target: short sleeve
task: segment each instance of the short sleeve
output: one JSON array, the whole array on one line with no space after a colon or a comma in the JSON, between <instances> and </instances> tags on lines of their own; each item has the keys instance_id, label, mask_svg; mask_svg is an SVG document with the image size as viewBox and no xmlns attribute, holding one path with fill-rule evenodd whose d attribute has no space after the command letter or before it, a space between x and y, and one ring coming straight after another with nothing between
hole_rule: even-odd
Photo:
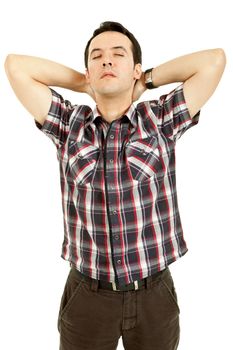
<instances>
[{"instance_id":1,"label":"short sleeve","mask_svg":"<svg viewBox=\"0 0 233 350\"><path fill-rule=\"evenodd\" d=\"M191 118L189 111L187 107L184 95L183 88L183 83L177 87L169 93L165 95L160 96L158 101L159 111L159 121L161 129L164 135L176 142L184 133L187 130L199 122L200 109L195 116Z\"/></svg>"},{"instance_id":2,"label":"short sleeve","mask_svg":"<svg viewBox=\"0 0 233 350\"><path fill-rule=\"evenodd\" d=\"M67 137L69 133L70 123L70 119L72 114L75 109L76 105L72 105L70 101L64 100L62 96L54 90L50 88L52 95L52 99L49 111L45 121L42 125L35 120L36 126L50 138L56 146L58 148L62 146L66 141Z\"/></svg>"}]
</instances>

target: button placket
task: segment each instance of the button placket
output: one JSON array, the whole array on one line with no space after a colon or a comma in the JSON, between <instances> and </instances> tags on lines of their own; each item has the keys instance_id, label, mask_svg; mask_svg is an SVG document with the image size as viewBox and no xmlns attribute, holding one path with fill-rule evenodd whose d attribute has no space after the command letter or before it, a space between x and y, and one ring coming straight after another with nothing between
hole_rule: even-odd
<instances>
[{"instance_id":1,"label":"button placket","mask_svg":"<svg viewBox=\"0 0 233 350\"><path fill-rule=\"evenodd\" d=\"M108 198L109 212L111 220L109 220L111 235L112 246L113 252L112 250L114 264L116 267L116 272L120 268L122 264L122 260L115 256L114 252L114 248L118 247L120 243L120 234L116 230L114 234L114 228L119 227L118 204L117 198L118 194L114 191L116 188L114 181L115 181L113 174L113 170L115 157L114 142L115 136L112 131L109 131L109 135L107 135L105 147L106 147L105 159L106 165L106 176L105 174L106 182L106 188L109 192L107 198Z\"/></svg>"}]
</instances>

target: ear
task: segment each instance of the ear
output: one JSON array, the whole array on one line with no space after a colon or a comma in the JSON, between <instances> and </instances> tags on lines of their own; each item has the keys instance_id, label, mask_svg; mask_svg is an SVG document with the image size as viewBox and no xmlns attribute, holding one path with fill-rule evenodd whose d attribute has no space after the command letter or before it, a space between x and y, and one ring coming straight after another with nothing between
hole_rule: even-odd
<instances>
[{"instance_id":1,"label":"ear","mask_svg":"<svg viewBox=\"0 0 233 350\"><path fill-rule=\"evenodd\" d=\"M139 63L135 65L134 70L134 78L136 79L140 79L140 78L142 74L142 65Z\"/></svg>"}]
</instances>

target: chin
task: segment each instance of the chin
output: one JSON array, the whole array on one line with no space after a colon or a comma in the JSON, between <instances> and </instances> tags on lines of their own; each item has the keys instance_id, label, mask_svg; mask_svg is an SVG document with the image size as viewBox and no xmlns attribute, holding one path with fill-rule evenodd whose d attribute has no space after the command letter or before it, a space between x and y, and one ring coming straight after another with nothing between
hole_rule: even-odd
<instances>
[{"instance_id":1,"label":"chin","mask_svg":"<svg viewBox=\"0 0 233 350\"><path fill-rule=\"evenodd\" d=\"M120 94L122 92L118 90L120 89L112 88L108 87L110 88L105 88L97 91L97 93L101 96L115 96Z\"/></svg>"}]
</instances>

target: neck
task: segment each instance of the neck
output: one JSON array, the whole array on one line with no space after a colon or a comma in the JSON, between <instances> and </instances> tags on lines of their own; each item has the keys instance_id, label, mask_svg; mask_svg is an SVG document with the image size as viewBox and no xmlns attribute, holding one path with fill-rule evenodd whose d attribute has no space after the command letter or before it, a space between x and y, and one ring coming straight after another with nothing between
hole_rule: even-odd
<instances>
[{"instance_id":1,"label":"neck","mask_svg":"<svg viewBox=\"0 0 233 350\"><path fill-rule=\"evenodd\" d=\"M122 96L110 97L112 98L105 96L98 96L96 99L96 103L99 111L104 119L109 123L110 123L114 120L118 119L125 113L132 103L132 99L131 96Z\"/></svg>"}]
</instances>

